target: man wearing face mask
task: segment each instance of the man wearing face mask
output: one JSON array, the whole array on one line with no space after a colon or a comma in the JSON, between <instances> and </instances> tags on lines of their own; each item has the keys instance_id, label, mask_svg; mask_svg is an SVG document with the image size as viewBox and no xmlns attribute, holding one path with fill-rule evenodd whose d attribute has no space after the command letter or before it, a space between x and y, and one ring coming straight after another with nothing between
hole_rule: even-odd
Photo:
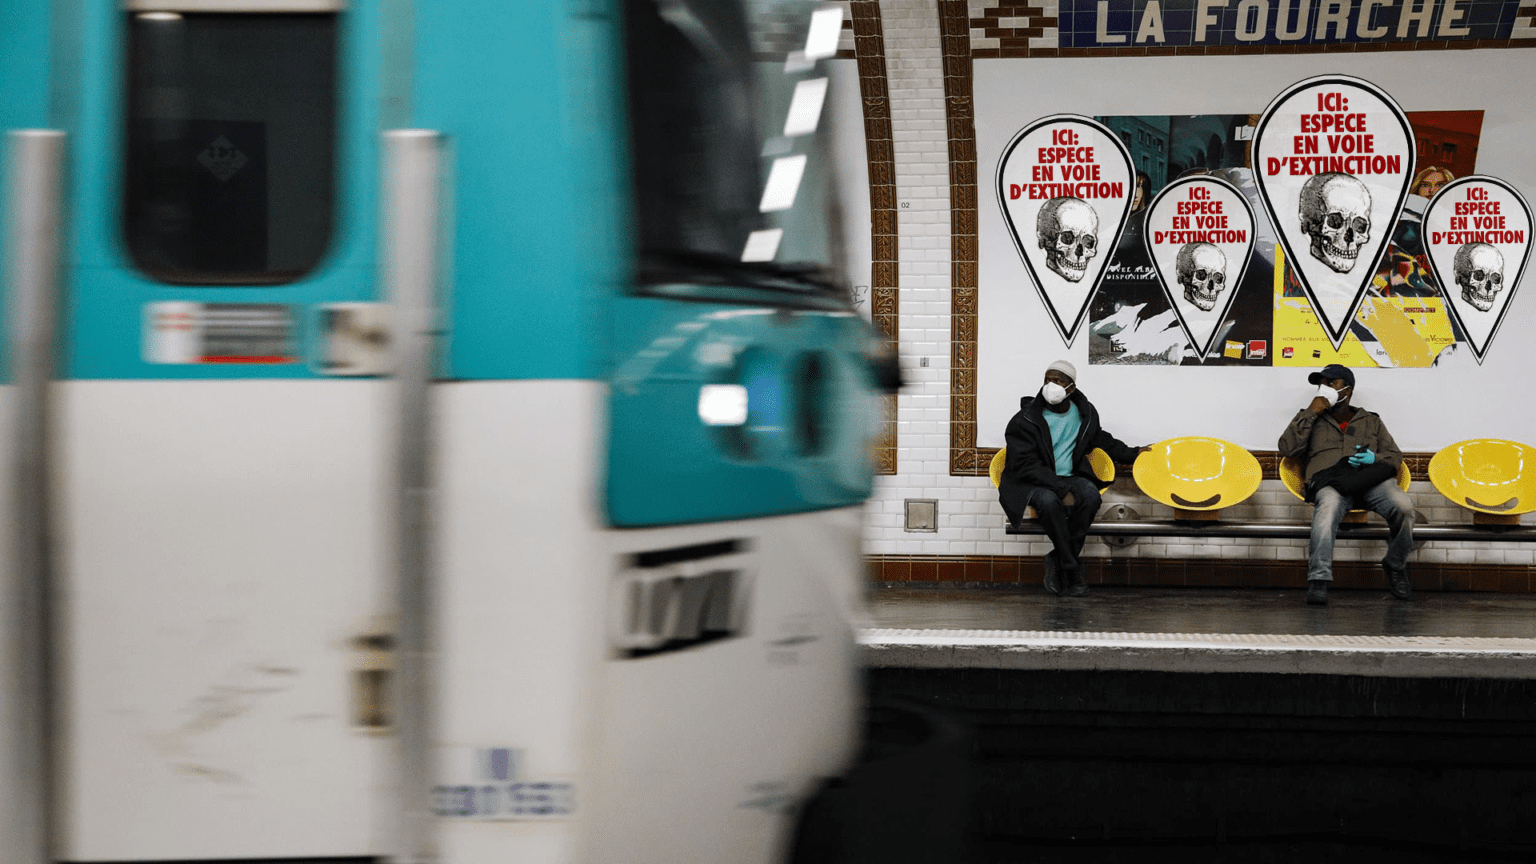
<instances>
[{"instance_id":1,"label":"man wearing face mask","mask_svg":"<svg viewBox=\"0 0 1536 864\"><path fill-rule=\"evenodd\" d=\"M1355 379L1351 370L1335 363L1309 375L1308 381L1320 387L1308 406L1298 411L1279 439L1279 451L1283 457L1292 457L1304 462L1305 494L1315 506L1309 546L1307 604L1326 605L1328 584L1332 579L1333 546L1339 525L1349 509L1370 509L1385 517L1390 529L1388 549L1382 564L1392 596L1406 601L1413 590L1406 560L1412 549L1413 503L1397 484L1396 477L1403 455L1378 415L1352 404Z\"/></svg>"},{"instance_id":2,"label":"man wearing face mask","mask_svg":"<svg viewBox=\"0 0 1536 864\"><path fill-rule=\"evenodd\" d=\"M1055 550L1046 557L1045 589L1050 593L1081 597L1089 592L1082 575L1080 557L1087 532L1102 502L1086 455L1094 448L1101 448L1118 463L1132 462L1140 450L1128 446L1101 429L1097 410L1076 387L1076 367L1065 361L1055 361L1046 370L1043 387L1036 396L1021 398L1021 409L1010 421L1006 430L1006 461L999 484L999 498L1010 524L1017 525L1031 505Z\"/></svg>"}]
</instances>

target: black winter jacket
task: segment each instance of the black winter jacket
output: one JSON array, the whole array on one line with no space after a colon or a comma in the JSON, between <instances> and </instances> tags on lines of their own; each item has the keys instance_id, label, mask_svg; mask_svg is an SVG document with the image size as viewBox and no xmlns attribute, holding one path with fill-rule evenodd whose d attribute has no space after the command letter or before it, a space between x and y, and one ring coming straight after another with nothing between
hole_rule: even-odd
<instances>
[{"instance_id":1,"label":"black winter jacket","mask_svg":"<svg viewBox=\"0 0 1536 864\"><path fill-rule=\"evenodd\" d=\"M1029 504L1035 489L1043 487L1056 491L1060 489L1062 478L1055 473L1055 459L1049 429L1042 414L1047 403L1037 393L1037 397L1022 397L1020 410L1009 422L1005 435L1007 452L1005 465L999 484L1000 502L1011 524L1018 524ZM1125 444L1102 429L1097 411L1080 390L1074 390L1069 398L1078 409L1081 423L1073 454L1073 475L1097 482L1086 456L1093 448L1102 448L1116 463L1132 463L1140 450Z\"/></svg>"}]
</instances>

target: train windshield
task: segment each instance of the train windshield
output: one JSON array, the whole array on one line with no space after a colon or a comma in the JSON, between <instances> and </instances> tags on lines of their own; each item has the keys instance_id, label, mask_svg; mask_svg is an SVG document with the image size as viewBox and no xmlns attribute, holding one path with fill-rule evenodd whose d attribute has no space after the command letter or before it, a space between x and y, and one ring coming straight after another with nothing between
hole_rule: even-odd
<instances>
[{"instance_id":1,"label":"train windshield","mask_svg":"<svg viewBox=\"0 0 1536 864\"><path fill-rule=\"evenodd\" d=\"M627 47L640 290L645 293L708 299L803 303L843 302L840 225L837 215L829 124L823 110L829 82L823 59L834 55L843 13L839 7L801 0L627 0Z\"/></svg>"}]
</instances>

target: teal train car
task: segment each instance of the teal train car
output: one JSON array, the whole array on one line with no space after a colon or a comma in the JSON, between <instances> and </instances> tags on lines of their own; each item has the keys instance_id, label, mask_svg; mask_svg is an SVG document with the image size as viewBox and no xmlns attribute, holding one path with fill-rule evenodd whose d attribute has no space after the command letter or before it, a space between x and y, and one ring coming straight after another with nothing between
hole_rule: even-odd
<instances>
[{"instance_id":1,"label":"teal train car","mask_svg":"<svg viewBox=\"0 0 1536 864\"><path fill-rule=\"evenodd\" d=\"M854 757L860 701L852 623L861 606L860 528L879 404L894 367L845 290L826 93L843 10L799 0L0 0L0 128L6 129L4 388L8 546L0 789L16 862L328 859L557 862L788 861L799 806Z\"/></svg>"}]
</instances>

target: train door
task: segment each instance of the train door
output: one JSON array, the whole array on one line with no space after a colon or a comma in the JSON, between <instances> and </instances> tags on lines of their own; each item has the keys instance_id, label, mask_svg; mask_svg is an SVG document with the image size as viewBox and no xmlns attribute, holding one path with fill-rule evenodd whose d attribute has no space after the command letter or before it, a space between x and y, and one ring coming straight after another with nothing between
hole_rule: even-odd
<instances>
[{"instance_id":1,"label":"train door","mask_svg":"<svg viewBox=\"0 0 1536 864\"><path fill-rule=\"evenodd\" d=\"M59 735L58 858L95 861L367 856L381 852L388 822L379 809L391 718L382 710L391 624L382 617L389 518L389 383L368 352L377 324L375 261L380 4L314 0L276 3L187 0L94 0L55 4L53 111L70 142L64 320L54 407L58 581L64 590Z\"/></svg>"}]
</instances>

